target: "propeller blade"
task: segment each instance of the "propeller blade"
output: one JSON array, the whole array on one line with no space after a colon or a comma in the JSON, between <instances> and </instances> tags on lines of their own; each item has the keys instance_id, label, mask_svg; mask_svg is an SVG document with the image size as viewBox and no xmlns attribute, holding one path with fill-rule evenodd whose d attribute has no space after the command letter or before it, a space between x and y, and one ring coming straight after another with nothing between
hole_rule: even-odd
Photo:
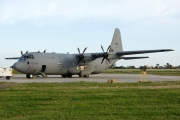
<instances>
[{"instance_id":1,"label":"propeller blade","mask_svg":"<svg viewBox=\"0 0 180 120\"><path fill-rule=\"evenodd\" d=\"M29 50L27 50L26 52L27 54Z\"/></svg>"},{"instance_id":2,"label":"propeller blade","mask_svg":"<svg viewBox=\"0 0 180 120\"><path fill-rule=\"evenodd\" d=\"M47 49L45 49L44 52L45 53Z\"/></svg>"},{"instance_id":3,"label":"propeller blade","mask_svg":"<svg viewBox=\"0 0 180 120\"><path fill-rule=\"evenodd\" d=\"M106 52L108 52L108 50L109 50L111 46L109 44L109 47L108 47Z\"/></svg>"},{"instance_id":4,"label":"propeller blade","mask_svg":"<svg viewBox=\"0 0 180 120\"><path fill-rule=\"evenodd\" d=\"M101 44L101 48L103 51L104 52L103 46Z\"/></svg>"},{"instance_id":5,"label":"propeller blade","mask_svg":"<svg viewBox=\"0 0 180 120\"><path fill-rule=\"evenodd\" d=\"M23 52L21 50L21 55L23 55Z\"/></svg>"},{"instance_id":6,"label":"propeller blade","mask_svg":"<svg viewBox=\"0 0 180 120\"><path fill-rule=\"evenodd\" d=\"M80 63L81 59L82 58L80 58L77 64L78 65Z\"/></svg>"},{"instance_id":7,"label":"propeller blade","mask_svg":"<svg viewBox=\"0 0 180 120\"><path fill-rule=\"evenodd\" d=\"M77 48L79 53L80 54L81 54L80 51L79 47Z\"/></svg>"},{"instance_id":8,"label":"propeller blade","mask_svg":"<svg viewBox=\"0 0 180 120\"><path fill-rule=\"evenodd\" d=\"M105 58L104 56L101 63L102 64Z\"/></svg>"},{"instance_id":9,"label":"propeller blade","mask_svg":"<svg viewBox=\"0 0 180 120\"><path fill-rule=\"evenodd\" d=\"M86 47L83 52L82 54L84 54L85 50L86 52L87 47Z\"/></svg>"}]
</instances>

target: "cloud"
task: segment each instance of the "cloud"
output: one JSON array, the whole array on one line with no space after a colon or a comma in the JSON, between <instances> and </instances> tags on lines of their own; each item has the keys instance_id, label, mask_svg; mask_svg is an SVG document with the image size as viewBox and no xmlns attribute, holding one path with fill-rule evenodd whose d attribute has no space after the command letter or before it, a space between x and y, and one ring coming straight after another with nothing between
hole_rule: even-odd
<instances>
[{"instance_id":1,"label":"cloud","mask_svg":"<svg viewBox=\"0 0 180 120\"><path fill-rule=\"evenodd\" d=\"M33 21L36 23L44 23L41 21L46 21L51 20L55 21L58 20L67 21L65 20L72 21L95 21L112 22L127 23L129 22L146 21L146 23L152 22L161 23L170 23L179 22L180 14L180 0L158 0L154 1L150 0L110 0L112 1L106 0L78 0L35 0L4 0L0 5L0 23L17 23L23 21Z\"/></svg>"}]
</instances>

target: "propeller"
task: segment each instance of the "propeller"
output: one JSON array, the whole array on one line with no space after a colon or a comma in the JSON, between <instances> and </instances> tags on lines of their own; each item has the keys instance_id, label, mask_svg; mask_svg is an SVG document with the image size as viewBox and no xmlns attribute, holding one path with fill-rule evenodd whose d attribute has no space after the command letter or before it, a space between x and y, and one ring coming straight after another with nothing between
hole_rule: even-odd
<instances>
[{"instance_id":1,"label":"propeller","mask_svg":"<svg viewBox=\"0 0 180 120\"><path fill-rule=\"evenodd\" d=\"M23 55L22 49L21 51L21 55Z\"/></svg>"},{"instance_id":2,"label":"propeller","mask_svg":"<svg viewBox=\"0 0 180 120\"><path fill-rule=\"evenodd\" d=\"M80 54L78 63L76 64L78 65L82 59L84 62L85 65L85 61L83 60L85 51L86 51L87 47L83 50L82 55L79 48L80 47L77 48L79 53Z\"/></svg>"},{"instance_id":3,"label":"propeller","mask_svg":"<svg viewBox=\"0 0 180 120\"><path fill-rule=\"evenodd\" d=\"M23 55L23 51L21 49L20 53L21 51L21 55ZM26 52L27 54L29 50L27 50Z\"/></svg>"},{"instance_id":4,"label":"propeller","mask_svg":"<svg viewBox=\"0 0 180 120\"><path fill-rule=\"evenodd\" d=\"M45 53L47 49L45 49L44 52Z\"/></svg>"},{"instance_id":5,"label":"propeller","mask_svg":"<svg viewBox=\"0 0 180 120\"><path fill-rule=\"evenodd\" d=\"M109 48L108 46L106 53L104 50L102 45L101 44L101 48L104 53L104 56L102 60L101 65L103 63L105 59L108 60L109 64L110 63L110 59L108 57L108 50L109 50L111 46L109 44Z\"/></svg>"}]
</instances>

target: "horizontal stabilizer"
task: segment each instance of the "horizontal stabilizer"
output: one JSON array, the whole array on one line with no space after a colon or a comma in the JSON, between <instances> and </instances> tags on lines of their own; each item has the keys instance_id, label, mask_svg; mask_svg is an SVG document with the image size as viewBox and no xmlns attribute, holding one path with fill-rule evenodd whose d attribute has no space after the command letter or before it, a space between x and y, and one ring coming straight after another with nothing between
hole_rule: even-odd
<instances>
[{"instance_id":1,"label":"horizontal stabilizer","mask_svg":"<svg viewBox=\"0 0 180 120\"><path fill-rule=\"evenodd\" d=\"M139 59L150 58L148 56L146 57L120 57L119 59L129 60L134 59Z\"/></svg>"},{"instance_id":2,"label":"horizontal stabilizer","mask_svg":"<svg viewBox=\"0 0 180 120\"><path fill-rule=\"evenodd\" d=\"M175 50L169 49L160 49L158 50L146 50L132 51L128 51L116 52L117 55L127 55L140 54L150 53L161 52L173 51Z\"/></svg>"},{"instance_id":3,"label":"horizontal stabilizer","mask_svg":"<svg viewBox=\"0 0 180 120\"><path fill-rule=\"evenodd\" d=\"M7 59L19 59L21 57L14 57L12 58L4 58Z\"/></svg>"}]
</instances>

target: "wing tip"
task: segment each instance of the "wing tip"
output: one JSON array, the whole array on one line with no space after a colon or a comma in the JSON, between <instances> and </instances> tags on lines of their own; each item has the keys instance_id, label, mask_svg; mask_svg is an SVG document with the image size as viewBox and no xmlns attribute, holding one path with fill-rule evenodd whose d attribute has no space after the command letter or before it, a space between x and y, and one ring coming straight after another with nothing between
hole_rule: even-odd
<instances>
[{"instance_id":1,"label":"wing tip","mask_svg":"<svg viewBox=\"0 0 180 120\"><path fill-rule=\"evenodd\" d=\"M176 50L170 49L164 49L161 51L174 51Z\"/></svg>"}]
</instances>

